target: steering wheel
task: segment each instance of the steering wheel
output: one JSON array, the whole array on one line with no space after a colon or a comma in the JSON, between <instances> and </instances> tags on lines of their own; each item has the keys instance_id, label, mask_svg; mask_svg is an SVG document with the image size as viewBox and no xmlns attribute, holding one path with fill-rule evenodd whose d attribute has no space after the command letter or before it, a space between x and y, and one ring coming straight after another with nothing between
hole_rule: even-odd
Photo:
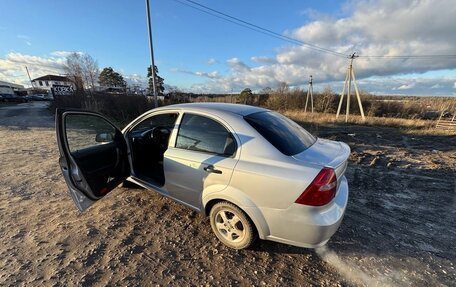
<instances>
[{"instance_id":1,"label":"steering wheel","mask_svg":"<svg viewBox=\"0 0 456 287\"><path fill-rule=\"evenodd\" d=\"M152 129L150 137L153 143L157 144L159 146L160 150L165 150L167 147L170 131L168 128L162 126L158 126Z\"/></svg>"}]
</instances>

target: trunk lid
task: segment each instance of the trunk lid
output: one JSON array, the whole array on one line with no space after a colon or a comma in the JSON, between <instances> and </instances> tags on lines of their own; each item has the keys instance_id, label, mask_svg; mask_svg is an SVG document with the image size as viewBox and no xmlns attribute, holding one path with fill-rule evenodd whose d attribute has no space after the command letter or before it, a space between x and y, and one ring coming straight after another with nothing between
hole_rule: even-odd
<instances>
[{"instance_id":1,"label":"trunk lid","mask_svg":"<svg viewBox=\"0 0 456 287\"><path fill-rule=\"evenodd\" d=\"M318 138L316 142L310 147L301 153L291 156L298 161L305 163L309 163L319 165L323 167L329 167L333 168L336 174L338 182L343 175L346 169L347 165L347 160L350 154L350 148L346 143L340 142L324 139Z\"/></svg>"}]
</instances>

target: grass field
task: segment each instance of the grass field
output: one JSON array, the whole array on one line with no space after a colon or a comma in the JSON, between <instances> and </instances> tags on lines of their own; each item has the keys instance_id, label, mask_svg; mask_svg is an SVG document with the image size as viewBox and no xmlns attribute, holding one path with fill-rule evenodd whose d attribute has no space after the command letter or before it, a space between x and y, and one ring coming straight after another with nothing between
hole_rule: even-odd
<instances>
[{"instance_id":1,"label":"grass field","mask_svg":"<svg viewBox=\"0 0 456 287\"><path fill-rule=\"evenodd\" d=\"M408 119L389 117L376 117L368 116L364 121L360 115L349 115L347 124L345 121L345 115L341 115L336 119L336 114L322 113L306 113L301 110L286 110L281 113L299 123L304 123L317 126L323 124L327 125L332 124L337 126L350 125L377 126L392 127L400 128L406 132L413 133L435 135L456 135L456 129L448 130L436 129L435 127L437 120Z\"/></svg>"}]
</instances>

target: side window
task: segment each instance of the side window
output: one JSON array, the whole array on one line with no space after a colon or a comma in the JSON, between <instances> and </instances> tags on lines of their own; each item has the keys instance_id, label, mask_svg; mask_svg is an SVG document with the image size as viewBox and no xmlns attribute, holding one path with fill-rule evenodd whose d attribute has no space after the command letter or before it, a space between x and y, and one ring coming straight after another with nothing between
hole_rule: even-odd
<instances>
[{"instance_id":1,"label":"side window","mask_svg":"<svg viewBox=\"0 0 456 287\"><path fill-rule=\"evenodd\" d=\"M113 142L116 134L116 128L107 122L102 118L96 116L83 114L70 114L65 117L65 128L67 141L71 153L95 146Z\"/></svg>"},{"instance_id":2,"label":"side window","mask_svg":"<svg viewBox=\"0 0 456 287\"><path fill-rule=\"evenodd\" d=\"M231 133L221 124L209 118L203 116L188 114L184 114L177 137L176 146L178 148L211 153L228 156L232 156L236 150L236 143Z\"/></svg>"},{"instance_id":3,"label":"side window","mask_svg":"<svg viewBox=\"0 0 456 287\"><path fill-rule=\"evenodd\" d=\"M165 114L161 114L147 118L135 126L132 130L133 132L138 131L144 131L158 126L165 127L169 129L173 129L178 116L178 114L176 113L167 113Z\"/></svg>"}]
</instances>

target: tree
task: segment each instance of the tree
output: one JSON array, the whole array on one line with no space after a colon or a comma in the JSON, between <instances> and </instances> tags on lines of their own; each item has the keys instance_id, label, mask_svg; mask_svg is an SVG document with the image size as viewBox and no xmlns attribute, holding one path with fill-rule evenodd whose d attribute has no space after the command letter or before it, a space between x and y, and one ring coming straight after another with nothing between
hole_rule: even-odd
<instances>
[{"instance_id":1,"label":"tree","mask_svg":"<svg viewBox=\"0 0 456 287\"><path fill-rule=\"evenodd\" d=\"M274 90L269 96L266 102L266 105L268 108L277 110L280 109L287 108L287 103L289 91L289 87L287 83L285 82L279 82L278 85L277 89Z\"/></svg>"},{"instance_id":2,"label":"tree","mask_svg":"<svg viewBox=\"0 0 456 287\"><path fill-rule=\"evenodd\" d=\"M285 82L279 82L278 85L276 92L277 93L280 95L286 95L288 93L289 89L289 87L287 83Z\"/></svg>"},{"instance_id":3,"label":"tree","mask_svg":"<svg viewBox=\"0 0 456 287\"><path fill-rule=\"evenodd\" d=\"M156 65L154 66L155 74L155 79L157 87L156 86L157 95L162 96L164 92L164 79L158 75L158 69ZM148 67L147 70L148 71L147 76L149 80L148 81L150 93L153 93L153 83L152 72L151 67Z\"/></svg>"},{"instance_id":4,"label":"tree","mask_svg":"<svg viewBox=\"0 0 456 287\"><path fill-rule=\"evenodd\" d=\"M260 94L269 95L273 93L273 89L270 87L267 87L263 88L260 92Z\"/></svg>"},{"instance_id":5,"label":"tree","mask_svg":"<svg viewBox=\"0 0 456 287\"><path fill-rule=\"evenodd\" d=\"M122 75L116 72L110 67L107 67L103 69L98 78L98 82L101 86L114 87L126 87L126 81L124 80Z\"/></svg>"},{"instance_id":6,"label":"tree","mask_svg":"<svg viewBox=\"0 0 456 287\"><path fill-rule=\"evenodd\" d=\"M66 58L66 62L64 68L70 79L72 79L76 85L76 89L89 89L94 87L97 81L99 73L99 69L97 61L93 59L90 55L81 53L73 52Z\"/></svg>"},{"instance_id":7,"label":"tree","mask_svg":"<svg viewBox=\"0 0 456 287\"><path fill-rule=\"evenodd\" d=\"M242 90L238 97L239 101L240 102L244 104L250 104L252 97L253 99L253 94L250 88L244 88L246 89Z\"/></svg>"},{"instance_id":8,"label":"tree","mask_svg":"<svg viewBox=\"0 0 456 287\"><path fill-rule=\"evenodd\" d=\"M334 100L334 93L331 88L331 86L327 85L326 87L325 85L323 92L320 93L315 99L315 107L317 111L325 113L332 112L331 106Z\"/></svg>"}]
</instances>

